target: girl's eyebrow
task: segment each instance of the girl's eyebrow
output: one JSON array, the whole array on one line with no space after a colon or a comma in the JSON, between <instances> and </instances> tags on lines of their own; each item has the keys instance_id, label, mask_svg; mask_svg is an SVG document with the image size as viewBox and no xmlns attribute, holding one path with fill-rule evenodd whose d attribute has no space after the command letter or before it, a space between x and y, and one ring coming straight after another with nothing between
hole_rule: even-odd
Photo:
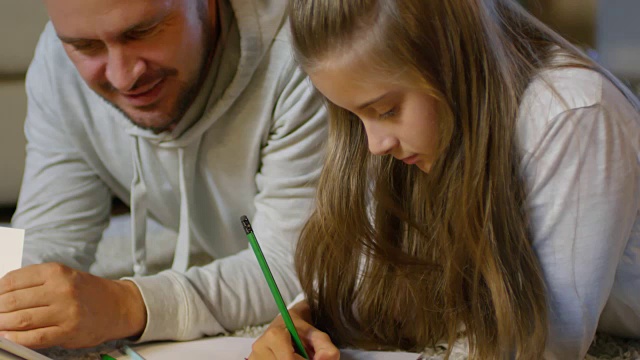
<instances>
[{"instance_id":1,"label":"girl's eyebrow","mask_svg":"<svg viewBox=\"0 0 640 360\"><path fill-rule=\"evenodd\" d=\"M359 110L362 110L377 102L381 100L388 95L389 95L390 92L387 92L383 94L360 105L356 108Z\"/></svg>"}]
</instances>

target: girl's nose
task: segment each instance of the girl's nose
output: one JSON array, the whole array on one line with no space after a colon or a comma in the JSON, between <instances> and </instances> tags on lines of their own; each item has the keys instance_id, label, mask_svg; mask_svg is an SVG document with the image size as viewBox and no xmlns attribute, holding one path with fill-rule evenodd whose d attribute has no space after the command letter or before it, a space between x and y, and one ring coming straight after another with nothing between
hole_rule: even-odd
<instances>
[{"instance_id":1,"label":"girl's nose","mask_svg":"<svg viewBox=\"0 0 640 360\"><path fill-rule=\"evenodd\" d=\"M380 125L364 122L368 140L368 144L369 150L372 154L377 155L385 155L390 153L398 144L398 140L392 133L392 132Z\"/></svg>"}]
</instances>

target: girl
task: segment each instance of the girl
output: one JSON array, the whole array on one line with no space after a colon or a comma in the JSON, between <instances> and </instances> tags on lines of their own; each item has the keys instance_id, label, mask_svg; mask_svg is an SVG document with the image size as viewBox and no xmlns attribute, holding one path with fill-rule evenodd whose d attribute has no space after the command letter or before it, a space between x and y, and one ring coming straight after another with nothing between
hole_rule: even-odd
<instances>
[{"instance_id":1,"label":"girl","mask_svg":"<svg viewBox=\"0 0 640 360\"><path fill-rule=\"evenodd\" d=\"M575 359L584 357L597 329L621 336L640 337L640 223L638 216L640 193L640 118L638 101L616 79L510 0L291 0L290 22L297 59L325 100L331 114L329 151L318 191L317 208L302 233L295 258L305 298L290 309L305 344L315 359L338 359L337 346L421 350L443 339L451 345L462 336L468 339L471 358L478 359ZM281 320L277 318L254 346L251 359L294 359L293 346Z\"/></svg>"}]
</instances>

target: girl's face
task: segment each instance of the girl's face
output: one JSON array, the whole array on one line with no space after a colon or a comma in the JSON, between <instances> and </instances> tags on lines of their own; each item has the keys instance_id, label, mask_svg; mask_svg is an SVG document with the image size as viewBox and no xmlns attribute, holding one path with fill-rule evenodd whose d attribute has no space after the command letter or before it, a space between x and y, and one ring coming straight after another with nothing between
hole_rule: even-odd
<instances>
[{"instance_id":1,"label":"girl's face","mask_svg":"<svg viewBox=\"0 0 640 360\"><path fill-rule=\"evenodd\" d=\"M425 90L401 81L391 81L375 71L369 66L358 61L346 60L348 61L326 62L308 75L318 90L332 103L352 113L362 121L367 135L369 151L376 156L389 154L410 165L415 165L425 172L429 172L437 154L439 138L439 131L437 115L437 100Z\"/></svg>"}]
</instances>

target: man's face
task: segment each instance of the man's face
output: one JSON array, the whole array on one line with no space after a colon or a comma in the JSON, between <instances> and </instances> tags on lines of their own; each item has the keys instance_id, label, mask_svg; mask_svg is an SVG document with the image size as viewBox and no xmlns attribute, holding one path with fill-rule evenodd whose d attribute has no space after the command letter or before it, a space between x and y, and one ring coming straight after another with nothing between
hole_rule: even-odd
<instances>
[{"instance_id":1,"label":"man's face","mask_svg":"<svg viewBox=\"0 0 640 360\"><path fill-rule=\"evenodd\" d=\"M210 40L215 19L215 0L44 0L49 15L66 52L87 84L97 93L122 111L135 125L158 132L171 128L184 114L197 93L212 45ZM205 6L208 1L211 11Z\"/></svg>"}]
</instances>

